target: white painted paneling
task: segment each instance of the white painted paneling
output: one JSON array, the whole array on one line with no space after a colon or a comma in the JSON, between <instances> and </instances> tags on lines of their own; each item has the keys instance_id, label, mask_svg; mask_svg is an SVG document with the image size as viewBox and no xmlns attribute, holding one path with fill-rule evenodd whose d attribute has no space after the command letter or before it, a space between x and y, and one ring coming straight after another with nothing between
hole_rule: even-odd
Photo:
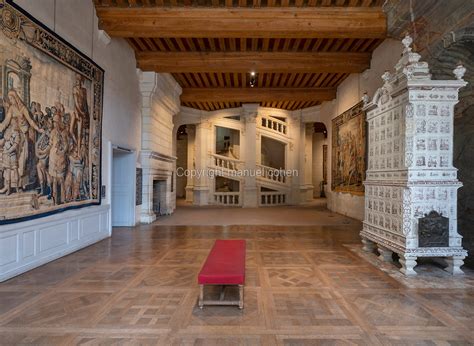
<instances>
[{"instance_id":1,"label":"white painted paneling","mask_svg":"<svg viewBox=\"0 0 474 346\"><path fill-rule=\"evenodd\" d=\"M30 231L28 232L24 232L23 235L22 245L23 251L22 253L23 259L27 259L35 255L36 251L36 243L35 238L36 232L34 231Z\"/></svg>"},{"instance_id":2,"label":"white painted paneling","mask_svg":"<svg viewBox=\"0 0 474 346\"><path fill-rule=\"evenodd\" d=\"M82 218L81 222L80 223L81 227L80 232L80 236L81 238L86 237L92 234L100 231L100 219L99 215L95 214L97 215L93 215Z\"/></svg>"},{"instance_id":3,"label":"white painted paneling","mask_svg":"<svg viewBox=\"0 0 474 346\"><path fill-rule=\"evenodd\" d=\"M79 220L72 220L69 225L69 239L71 242L75 241L79 239Z\"/></svg>"},{"instance_id":4,"label":"white painted paneling","mask_svg":"<svg viewBox=\"0 0 474 346\"><path fill-rule=\"evenodd\" d=\"M67 224L62 223L43 228L39 230L39 242L40 252L44 252L46 251L62 245L67 244L68 237L67 230Z\"/></svg>"},{"instance_id":5,"label":"white painted paneling","mask_svg":"<svg viewBox=\"0 0 474 346\"><path fill-rule=\"evenodd\" d=\"M106 212L107 213L101 213L100 216L100 228L99 232L104 233L108 232L109 229L109 225L110 213Z\"/></svg>"},{"instance_id":6,"label":"white painted paneling","mask_svg":"<svg viewBox=\"0 0 474 346\"><path fill-rule=\"evenodd\" d=\"M7 265L16 262L18 255L18 235L16 234L11 235L0 238L0 266Z\"/></svg>"},{"instance_id":7,"label":"white painted paneling","mask_svg":"<svg viewBox=\"0 0 474 346\"><path fill-rule=\"evenodd\" d=\"M102 205L75 210L71 210L60 214L53 215L43 218L10 225L2 226L0 233L0 282L87 246L111 235L108 221L110 210L110 205Z\"/></svg>"}]
</instances>

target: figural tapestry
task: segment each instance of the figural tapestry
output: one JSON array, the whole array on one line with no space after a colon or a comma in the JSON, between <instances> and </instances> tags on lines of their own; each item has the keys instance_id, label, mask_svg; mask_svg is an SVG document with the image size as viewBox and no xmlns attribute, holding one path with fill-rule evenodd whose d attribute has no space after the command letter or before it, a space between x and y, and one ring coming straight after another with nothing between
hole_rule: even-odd
<instances>
[{"instance_id":1,"label":"figural tapestry","mask_svg":"<svg viewBox=\"0 0 474 346\"><path fill-rule=\"evenodd\" d=\"M6 224L43 216L73 208L78 208L100 203L101 169L101 133L104 71L91 60L8 0L0 0L0 214L0 224Z\"/></svg>"},{"instance_id":2,"label":"figural tapestry","mask_svg":"<svg viewBox=\"0 0 474 346\"><path fill-rule=\"evenodd\" d=\"M332 120L332 175L331 190L338 192L345 192L358 195L364 195L364 190L363 182L365 178L366 162L366 128L365 113L362 109L363 103L361 102L338 116Z\"/></svg>"}]
</instances>

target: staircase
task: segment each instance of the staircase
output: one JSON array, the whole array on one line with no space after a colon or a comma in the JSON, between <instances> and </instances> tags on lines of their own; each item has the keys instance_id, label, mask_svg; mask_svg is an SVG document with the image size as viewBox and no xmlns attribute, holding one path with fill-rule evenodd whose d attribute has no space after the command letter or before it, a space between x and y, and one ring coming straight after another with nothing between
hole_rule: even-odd
<instances>
[{"instance_id":1,"label":"staircase","mask_svg":"<svg viewBox=\"0 0 474 346\"><path fill-rule=\"evenodd\" d=\"M257 177L258 200L259 206L270 206L285 205L289 203L289 197L291 178L285 175L285 170L281 170L261 164L257 164L257 170L261 173ZM271 116L262 115L257 123L257 132L262 135L285 143L286 145L290 145L291 140L289 136L288 126L287 122L284 121Z\"/></svg>"},{"instance_id":2,"label":"staircase","mask_svg":"<svg viewBox=\"0 0 474 346\"><path fill-rule=\"evenodd\" d=\"M241 172L246 169L245 161L237 159L231 149L233 148L228 148L225 152L213 153L209 153L208 169L212 171L214 175L240 182L239 183L239 191L215 191L215 186L211 188L209 203L215 205L233 207L241 207L244 200L243 189L245 178ZM275 206L290 204L291 177L285 175L285 171L276 168L261 164L256 164L256 169L255 176L258 206ZM262 136L275 140L288 146L291 145L292 140L289 133L289 126L287 122L268 115L260 115L256 122L256 129L257 137L261 139ZM257 162L261 162L261 152L257 152ZM269 151L280 158L274 151ZM281 159L284 163L285 158Z\"/></svg>"},{"instance_id":3,"label":"staircase","mask_svg":"<svg viewBox=\"0 0 474 346\"><path fill-rule=\"evenodd\" d=\"M217 154L210 154L210 168L224 172L229 173L227 174L235 173L243 168L244 162L241 161L237 159Z\"/></svg>"},{"instance_id":4,"label":"staircase","mask_svg":"<svg viewBox=\"0 0 474 346\"><path fill-rule=\"evenodd\" d=\"M243 179L238 173L243 169L244 162L234 158L217 154L209 154L209 169L213 171L215 176L219 176L230 179L239 181L239 185L241 186ZM240 207L242 204L241 187L239 191L228 191L224 192L218 191L214 191L212 194L210 203L216 205L234 207Z\"/></svg>"},{"instance_id":5,"label":"staircase","mask_svg":"<svg viewBox=\"0 0 474 346\"><path fill-rule=\"evenodd\" d=\"M280 170L270 167L262 165L257 165L257 169L261 174L257 175L258 202L260 206L267 206L284 205L288 203L291 177L287 177L284 173L284 170Z\"/></svg>"}]
</instances>

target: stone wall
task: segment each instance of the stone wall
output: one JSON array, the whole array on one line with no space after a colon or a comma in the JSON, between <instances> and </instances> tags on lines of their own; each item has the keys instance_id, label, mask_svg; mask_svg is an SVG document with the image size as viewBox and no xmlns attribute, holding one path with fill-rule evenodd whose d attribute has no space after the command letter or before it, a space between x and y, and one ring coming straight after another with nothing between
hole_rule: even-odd
<instances>
[{"instance_id":1,"label":"stone wall","mask_svg":"<svg viewBox=\"0 0 474 346\"><path fill-rule=\"evenodd\" d=\"M458 178L464 185L458 192L458 226L460 234L464 237L463 244L470 254L466 261L467 265L474 266L474 231L472 226L474 222L474 171L473 167L474 157L474 18L472 14L474 10L474 1L464 0L452 0L448 1L432 0L390 0L383 9L387 13L389 36L399 39L408 31L413 38L416 51L422 55L422 59L430 64L432 74L434 79L452 79L452 71L458 62L462 62L467 69L464 79L470 84L459 91L460 102L455 106L454 140L454 166L459 169Z\"/></svg>"},{"instance_id":2,"label":"stone wall","mask_svg":"<svg viewBox=\"0 0 474 346\"><path fill-rule=\"evenodd\" d=\"M364 216L364 196L354 195L347 193L335 192L331 191L331 176L332 138L332 119L358 103L365 92L372 96L382 83L381 76L385 70L392 69L398 60L402 51L402 46L399 40L386 39L382 44L377 47L373 53L370 68L360 74L352 74L343 81L337 88L337 97L334 101L323 102L320 108L321 120L326 126L328 130L328 184L326 188L329 209L338 213L362 220Z\"/></svg>"}]
</instances>

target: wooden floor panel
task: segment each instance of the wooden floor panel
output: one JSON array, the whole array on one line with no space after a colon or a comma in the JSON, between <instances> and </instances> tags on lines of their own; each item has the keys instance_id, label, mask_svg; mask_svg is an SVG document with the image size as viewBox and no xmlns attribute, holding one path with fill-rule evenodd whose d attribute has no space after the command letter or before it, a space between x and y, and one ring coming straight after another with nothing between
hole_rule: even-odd
<instances>
[{"instance_id":1,"label":"wooden floor panel","mask_svg":"<svg viewBox=\"0 0 474 346\"><path fill-rule=\"evenodd\" d=\"M474 288L430 288L428 275L414 288L375 267L376 257L359 256L354 249L359 243L358 233L360 225L355 224L347 226L218 226L200 227L147 225L134 228L115 229L113 237L0 284L0 345L325 345L472 345L474 318ZM247 239L247 260L244 310L229 306L206 307L202 310L197 307L198 288L197 275L215 239Z\"/></svg>"}]
</instances>

